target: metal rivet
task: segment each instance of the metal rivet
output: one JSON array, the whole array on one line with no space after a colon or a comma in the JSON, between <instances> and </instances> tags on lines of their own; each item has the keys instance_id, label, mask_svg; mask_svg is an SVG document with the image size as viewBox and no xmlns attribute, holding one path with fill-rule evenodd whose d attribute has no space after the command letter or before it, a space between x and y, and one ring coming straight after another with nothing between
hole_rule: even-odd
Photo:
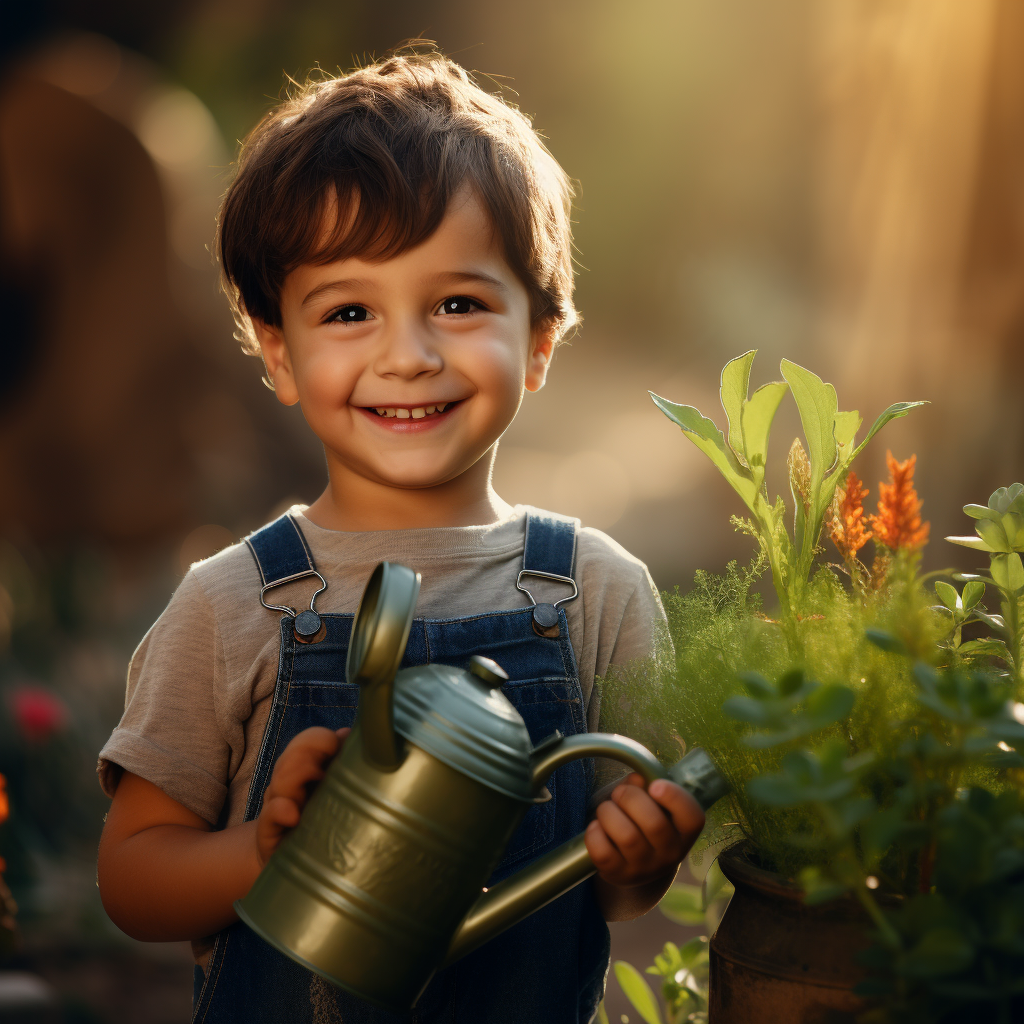
<instances>
[{"instance_id":1,"label":"metal rivet","mask_svg":"<svg viewBox=\"0 0 1024 1024\"><path fill-rule=\"evenodd\" d=\"M326 625L318 614L311 610L304 610L294 618L293 631L296 641L303 643L318 643L326 634Z\"/></svg>"},{"instance_id":2,"label":"metal rivet","mask_svg":"<svg viewBox=\"0 0 1024 1024\"><path fill-rule=\"evenodd\" d=\"M560 629L558 612L554 605L547 603L543 603L535 606L533 610L532 621L533 629L538 635L549 638L557 638L560 634Z\"/></svg>"}]
</instances>

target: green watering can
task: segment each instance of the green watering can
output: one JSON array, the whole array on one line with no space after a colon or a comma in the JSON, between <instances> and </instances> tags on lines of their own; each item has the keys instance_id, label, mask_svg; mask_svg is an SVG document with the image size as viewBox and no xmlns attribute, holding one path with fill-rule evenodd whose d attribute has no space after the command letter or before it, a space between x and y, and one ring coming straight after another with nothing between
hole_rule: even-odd
<instances>
[{"instance_id":1,"label":"green watering can","mask_svg":"<svg viewBox=\"0 0 1024 1024\"><path fill-rule=\"evenodd\" d=\"M706 809L729 788L704 751L693 750L667 772L646 748L625 736L609 734L554 735L533 747L524 720L500 690L507 676L494 661L474 655L467 669L432 664L397 671L408 639L421 577L404 566L381 562L371 576L354 621L347 662L347 678L361 686L357 725L304 809L299 825L281 842L246 897L234 904L239 917L271 945L341 988L387 1009L409 1011L436 971L461 957L596 873L581 834L488 890L483 888L529 806L551 799L544 783L553 770L576 758L601 756L616 759L651 782L666 776L686 787Z\"/></svg>"}]
</instances>

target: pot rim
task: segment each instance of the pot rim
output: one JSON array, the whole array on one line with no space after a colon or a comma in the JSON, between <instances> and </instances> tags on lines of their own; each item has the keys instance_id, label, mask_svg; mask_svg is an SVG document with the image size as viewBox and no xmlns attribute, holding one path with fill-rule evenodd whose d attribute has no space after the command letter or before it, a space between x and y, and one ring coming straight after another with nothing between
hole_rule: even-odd
<instances>
[{"instance_id":1,"label":"pot rim","mask_svg":"<svg viewBox=\"0 0 1024 1024\"><path fill-rule=\"evenodd\" d=\"M718 857L719 865L728 880L734 884L746 885L799 903L803 903L804 889L797 882L758 866L750 859L748 841L742 840L721 852Z\"/></svg>"}]
</instances>

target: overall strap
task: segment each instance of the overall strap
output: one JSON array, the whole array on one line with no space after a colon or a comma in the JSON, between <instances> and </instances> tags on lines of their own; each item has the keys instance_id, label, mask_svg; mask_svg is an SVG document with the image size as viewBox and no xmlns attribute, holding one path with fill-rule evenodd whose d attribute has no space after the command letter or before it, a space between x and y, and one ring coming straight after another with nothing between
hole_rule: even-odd
<instances>
[{"instance_id":1,"label":"overall strap","mask_svg":"<svg viewBox=\"0 0 1024 1024\"><path fill-rule=\"evenodd\" d=\"M315 599L328 585L316 569L312 556L299 526L288 512L252 534L244 540L256 562L262 581L260 600L264 607L296 616L295 627L296 640L307 643L319 640L324 631L322 622L314 607ZM309 610L296 614L296 610L288 606L267 603L265 595L271 588L306 577L316 577L321 585L311 598Z\"/></svg>"},{"instance_id":2,"label":"overall strap","mask_svg":"<svg viewBox=\"0 0 1024 1024\"><path fill-rule=\"evenodd\" d=\"M576 598L579 590L573 577L579 520L544 512L528 514L522 568L517 579L517 589L528 595L534 603L533 628L539 635L555 639L560 633L558 607ZM572 590L554 603L538 603L528 587L532 579L542 579L564 584Z\"/></svg>"}]
</instances>

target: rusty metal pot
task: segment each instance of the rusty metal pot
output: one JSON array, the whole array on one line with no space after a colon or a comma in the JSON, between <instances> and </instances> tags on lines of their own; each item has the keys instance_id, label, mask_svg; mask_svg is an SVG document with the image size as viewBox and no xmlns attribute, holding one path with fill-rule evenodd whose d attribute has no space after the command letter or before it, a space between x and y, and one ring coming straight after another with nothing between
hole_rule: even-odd
<instances>
[{"instance_id":1,"label":"rusty metal pot","mask_svg":"<svg viewBox=\"0 0 1024 1024\"><path fill-rule=\"evenodd\" d=\"M868 945L868 917L853 898L841 898L816 907L803 904L801 887L754 865L740 847L734 847L718 858L723 872L735 887L735 894L710 945L710 1024L852 1024L867 1007L852 991L866 975L857 961L857 953Z\"/></svg>"}]
</instances>

